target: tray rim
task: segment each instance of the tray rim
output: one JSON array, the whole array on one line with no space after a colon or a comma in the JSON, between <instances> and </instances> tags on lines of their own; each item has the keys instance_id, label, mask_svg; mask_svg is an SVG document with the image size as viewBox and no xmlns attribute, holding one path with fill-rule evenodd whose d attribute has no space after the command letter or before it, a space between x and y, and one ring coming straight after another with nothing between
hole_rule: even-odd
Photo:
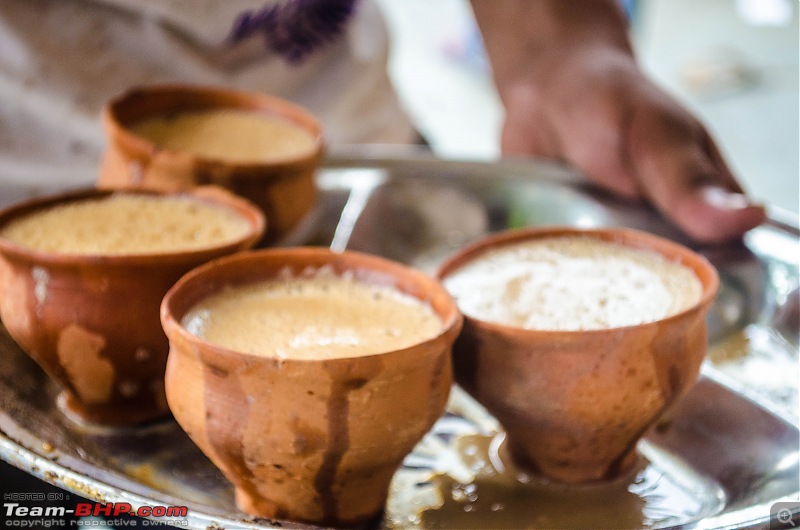
<instances>
[{"instance_id":1,"label":"tray rim","mask_svg":"<svg viewBox=\"0 0 800 530\"><path fill-rule=\"evenodd\" d=\"M431 167L475 175L477 171L488 168L508 174L524 176L559 184L586 188L605 194L609 193L587 180L580 172L566 165L543 158L506 156L495 160L446 159L438 158L428 149L423 147L397 146L352 146L341 147L326 154L319 169L377 168L391 169L412 164L419 170ZM767 216L764 224L796 236L800 237L800 215L782 207L766 204Z\"/></svg>"}]
</instances>

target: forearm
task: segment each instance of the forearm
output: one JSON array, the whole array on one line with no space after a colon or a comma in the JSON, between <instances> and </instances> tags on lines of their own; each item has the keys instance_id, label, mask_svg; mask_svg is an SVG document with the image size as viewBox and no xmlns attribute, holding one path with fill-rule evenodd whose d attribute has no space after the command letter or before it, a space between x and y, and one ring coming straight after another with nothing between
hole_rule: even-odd
<instances>
[{"instance_id":1,"label":"forearm","mask_svg":"<svg viewBox=\"0 0 800 530\"><path fill-rule=\"evenodd\" d=\"M472 0L472 7L491 62L495 79L502 93L503 86L513 85L516 77L520 75L520 65L526 65L526 75L538 69L545 71L554 64L583 51L593 53L599 50L618 53L629 57L633 55L628 33L628 23L617 0Z\"/></svg>"}]
</instances>

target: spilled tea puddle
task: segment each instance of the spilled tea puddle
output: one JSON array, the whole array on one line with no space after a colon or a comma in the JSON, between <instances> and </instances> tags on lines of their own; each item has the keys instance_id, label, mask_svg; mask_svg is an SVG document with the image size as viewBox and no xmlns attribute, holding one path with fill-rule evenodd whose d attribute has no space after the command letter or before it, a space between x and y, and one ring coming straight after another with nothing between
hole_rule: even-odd
<instances>
[{"instance_id":1,"label":"spilled tea puddle","mask_svg":"<svg viewBox=\"0 0 800 530\"><path fill-rule=\"evenodd\" d=\"M444 417L409 458L404 468L395 476L383 528L476 529L495 528L524 529L587 528L665 528L697 521L720 512L725 504L725 494L718 484L698 475L671 455L644 441L639 444L639 457L635 467L625 475L607 483L576 486L553 483L542 477L527 474L514 467L504 448L505 433L495 431L485 434L469 430L469 425L452 417Z\"/></svg>"}]
</instances>

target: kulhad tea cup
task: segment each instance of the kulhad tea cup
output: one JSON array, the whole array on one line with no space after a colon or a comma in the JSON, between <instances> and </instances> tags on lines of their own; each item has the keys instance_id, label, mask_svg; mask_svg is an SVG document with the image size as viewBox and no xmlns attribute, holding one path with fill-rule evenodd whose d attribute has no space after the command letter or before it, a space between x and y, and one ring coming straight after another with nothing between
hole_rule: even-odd
<instances>
[{"instance_id":1,"label":"kulhad tea cup","mask_svg":"<svg viewBox=\"0 0 800 530\"><path fill-rule=\"evenodd\" d=\"M314 176L324 151L323 133L320 123L314 115L298 105L266 94L213 86L176 84L172 85L151 85L134 88L109 101L102 111L102 119L107 138L107 146L102 157L97 184L103 188L139 186L163 190L184 189L208 184L221 186L255 203L265 214L269 222L263 243L270 243L282 239L301 223L313 207L317 192ZM258 116L276 118L306 133L309 145L285 154L276 153L245 159L223 157L216 153L210 156L184 149L174 149L160 144L134 131L135 125L152 118L173 118L182 114L206 111L241 111ZM247 132L221 129L217 137L234 137Z\"/></svg>"},{"instance_id":2,"label":"kulhad tea cup","mask_svg":"<svg viewBox=\"0 0 800 530\"><path fill-rule=\"evenodd\" d=\"M136 424L169 416L163 382L169 344L158 319L160 303L169 288L185 273L208 260L251 247L263 234L265 222L262 212L250 203L222 189L206 187L186 192L171 193L141 190L107 191L93 189L68 192L34 199L12 206L0 212L0 318L11 336L61 388L59 403L68 415L81 422L107 426ZM99 201L113 196L179 198L220 209L242 222L243 230L235 237L192 249L125 254L75 253L35 249L2 236L4 228L27 216L88 201Z\"/></svg>"},{"instance_id":3,"label":"kulhad tea cup","mask_svg":"<svg viewBox=\"0 0 800 530\"><path fill-rule=\"evenodd\" d=\"M486 253L512 245L554 237L588 237L654 253L691 269L702 286L699 300L686 309L655 321L613 328L576 330L536 330L487 320L465 313L464 329L453 349L455 381L493 414L506 432L507 451L518 466L562 483L582 483L616 478L635 463L637 442L666 409L694 385L707 349L706 315L720 284L716 270L705 258L680 245L648 233L623 229L584 230L556 227L504 231L466 247L443 263L437 275L442 281Z\"/></svg>"},{"instance_id":4,"label":"kulhad tea cup","mask_svg":"<svg viewBox=\"0 0 800 530\"><path fill-rule=\"evenodd\" d=\"M238 506L245 512L259 516L336 526L360 525L379 515L385 506L390 482L401 462L444 411L452 381L450 349L463 321L451 297L435 279L399 263L357 252L336 253L324 248L294 248L254 251L216 260L187 274L167 293L161 308L162 322L171 344L166 376L167 398L175 419L234 486ZM430 338L401 349L362 356L315 359L253 355L209 343L190 332L181 321L199 301L234 286L243 286L280 277L302 277L325 268L369 285L390 287L427 304L441 320L441 332Z\"/></svg>"}]
</instances>

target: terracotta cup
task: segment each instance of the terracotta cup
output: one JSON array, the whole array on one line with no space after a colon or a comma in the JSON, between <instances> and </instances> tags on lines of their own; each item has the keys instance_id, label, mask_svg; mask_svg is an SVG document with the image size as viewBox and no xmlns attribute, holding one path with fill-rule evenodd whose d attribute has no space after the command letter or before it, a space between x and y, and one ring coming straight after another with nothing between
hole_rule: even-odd
<instances>
[{"instance_id":1,"label":"terracotta cup","mask_svg":"<svg viewBox=\"0 0 800 530\"><path fill-rule=\"evenodd\" d=\"M464 330L453 348L455 380L494 415L506 431L509 452L516 464L525 469L565 483L578 483L610 479L627 470L635 461L637 442L668 406L695 384L707 347L706 314L718 289L718 277L715 270L704 258L677 244L646 233L622 229L582 230L563 228L510 230L487 238L460 251L441 266L438 275L443 280L460 267L486 252L504 246L552 236L590 236L632 247L656 252L693 270L702 284L702 296L694 306L677 314L651 323L607 329L580 331L544 331L524 329L490 322L465 315Z\"/></svg>"},{"instance_id":2,"label":"terracotta cup","mask_svg":"<svg viewBox=\"0 0 800 530\"><path fill-rule=\"evenodd\" d=\"M88 255L60 254L31 250L0 237L0 317L11 336L63 389L58 401L69 415L86 422L109 425L130 425L170 415L162 386L169 342L160 326L159 305L166 292L183 274L210 259L251 247L263 234L265 220L262 213L254 205L221 189L199 188L181 195L229 209L246 220L249 230L235 241L196 250L169 253L126 255ZM0 228L21 216L54 206L108 196L112 191L83 190L26 201L0 212ZM163 195L159 192L129 190L114 193Z\"/></svg>"},{"instance_id":3,"label":"terracotta cup","mask_svg":"<svg viewBox=\"0 0 800 530\"><path fill-rule=\"evenodd\" d=\"M335 253L323 248L297 248L244 253L212 262L189 273L172 288L162 303L161 319L171 344L166 376L167 400L178 423L235 486L237 505L244 511L254 515L337 526L357 525L379 515L386 502L390 480L404 458L443 412L452 382L450 350L463 321L451 297L438 282L420 272L388 260L354 252ZM184 316L198 301L231 285L241 285L273 278L288 271L296 274L330 265L337 274L352 271L357 281L392 286L429 304L443 321L441 334L407 348L363 357L318 360L280 359L235 352L209 343L188 332L180 323Z\"/></svg>"},{"instance_id":4,"label":"terracotta cup","mask_svg":"<svg viewBox=\"0 0 800 530\"><path fill-rule=\"evenodd\" d=\"M139 186L163 190L185 189L198 185L212 184L222 186L251 201L262 209L269 221L264 243L279 240L297 226L314 205L316 194L314 174L323 154L323 138L320 123L311 113L287 101L266 95L216 87L185 85L156 85L133 89L113 99L104 108L102 118L108 141L99 169L98 186L105 188ZM314 138L313 146L300 154L254 162L247 162L200 157L187 152L165 149L131 131L130 126L145 119L210 109L228 109L252 111L282 118L308 131Z\"/></svg>"}]
</instances>

